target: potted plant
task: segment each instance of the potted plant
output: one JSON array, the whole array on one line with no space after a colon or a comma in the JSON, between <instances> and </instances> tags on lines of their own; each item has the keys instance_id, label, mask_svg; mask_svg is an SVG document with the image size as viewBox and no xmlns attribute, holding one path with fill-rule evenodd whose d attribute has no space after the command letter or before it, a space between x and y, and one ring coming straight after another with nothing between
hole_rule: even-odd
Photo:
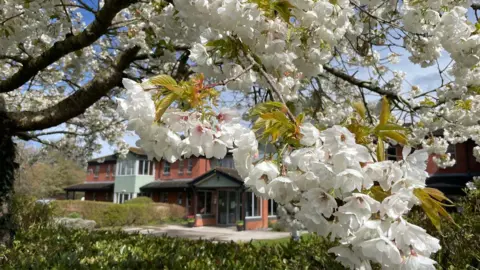
<instances>
[{"instance_id":1,"label":"potted plant","mask_svg":"<svg viewBox=\"0 0 480 270\"><path fill-rule=\"evenodd\" d=\"M244 221L242 220L240 220L236 222L237 231L243 231L244 229Z\"/></svg>"},{"instance_id":2,"label":"potted plant","mask_svg":"<svg viewBox=\"0 0 480 270\"><path fill-rule=\"evenodd\" d=\"M187 218L187 222L189 227L194 227L195 221L195 220L194 216L188 216Z\"/></svg>"}]
</instances>

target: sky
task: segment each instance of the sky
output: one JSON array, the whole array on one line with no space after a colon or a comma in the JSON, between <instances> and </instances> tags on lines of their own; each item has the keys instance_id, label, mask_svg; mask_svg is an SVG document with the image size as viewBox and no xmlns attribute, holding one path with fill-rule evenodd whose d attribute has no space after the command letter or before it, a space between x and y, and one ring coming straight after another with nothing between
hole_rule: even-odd
<instances>
[{"instance_id":1,"label":"sky","mask_svg":"<svg viewBox=\"0 0 480 270\"><path fill-rule=\"evenodd\" d=\"M401 49L395 48L394 51L402 56L399 57L400 63L393 65L387 65L391 70L398 71L403 71L407 74L403 86L404 89L410 89L412 85L419 86L424 91L433 89L438 87L441 81L438 72L437 67L433 66L428 68L422 68L418 65L411 63L408 59L409 53ZM101 141L102 148L101 151L95 154L95 157L108 155L115 151L115 146L110 146L107 142ZM138 138L137 136L130 132L124 136L124 140L131 146L135 146L135 143ZM445 67L450 62L450 58L446 52L442 52L442 56L439 60L439 64L441 68ZM81 10L81 12L87 25L93 21L94 17L91 13ZM364 69L356 74L356 78L367 80L370 76ZM222 97L228 100L232 98L232 93L222 94ZM389 50L380 52L382 57L388 56ZM87 3L92 3L92 5L96 5L96 0L87 0ZM469 18L475 21L473 12L470 11ZM51 136L46 139L54 140L56 136ZM371 99L375 98L378 99L378 96L372 97L367 97L367 99Z\"/></svg>"}]
</instances>

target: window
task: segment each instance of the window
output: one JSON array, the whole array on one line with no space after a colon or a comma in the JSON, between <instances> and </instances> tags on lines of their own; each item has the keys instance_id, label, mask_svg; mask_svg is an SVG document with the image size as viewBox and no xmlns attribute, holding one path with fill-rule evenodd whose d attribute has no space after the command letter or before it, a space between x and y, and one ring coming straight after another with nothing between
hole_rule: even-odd
<instances>
[{"instance_id":1,"label":"window","mask_svg":"<svg viewBox=\"0 0 480 270\"><path fill-rule=\"evenodd\" d=\"M113 178L115 174L115 169L116 167L114 163L112 166L111 175L112 179Z\"/></svg>"},{"instance_id":2,"label":"window","mask_svg":"<svg viewBox=\"0 0 480 270\"><path fill-rule=\"evenodd\" d=\"M198 197L197 202L197 213L202 214L211 214L212 206L212 192L208 191L199 191L197 194Z\"/></svg>"},{"instance_id":3,"label":"window","mask_svg":"<svg viewBox=\"0 0 480 270\"><path fill-rule=\"evenodd\" d=\"M450 158L452 159L456 159L456 145L454 144L449 144L447 150L446 154L447 153L450 154Z\"/></svg>"},{"instance_id":4,"label":"window","mask_svg":"<svg viewBox=\"0 0 480 270\"><path fill-rule=\"evenodd\" d=\"M94 178L98 178L99 176L100 169L100 165L96 165L95 168L94 174Z\"/></svg>"},{"instance_id":5,"label":"window","mask_svg":"<svg viewBox=\"0 0 480 270\"><path fill-rule=\"evenodd\" d=\"M169 175L170 173L170 163L166 161L164 161L163 171L163 175Z\"/></svg>"},{"instance_id":6,"label":"window","mask_svg":"<svg viewBox=\"0 0 480 270\"><path fill-rule=\"evenodd\" d=\"M223 159L213 159L212 162L212 168L220 167L229 168L234 168L234 163L233 158L229 157L227 157Z\"/></svg>"},{"instance_id":7,"label":"window","mask_svg":"<svg viewBox=\"0 0 480 270\"><path fill-rule=\"evenodd\" d=\"M277 214L277 209L278 205L274 200L270 199L268 201L268 216L276 216Z\"/></svg>"},{"instance_id":8,"label":"window","mask_svg":"<svg viewBox=\"0 0 480 270\"><path fill-rule=\"evenodd\" d=\"M118 163L117 170L118 170L117 175L121 176L130 175L134 175L135 160L123 160Z\"/></svg>"},{"instance_id":9,"label":"window","mask_svg":"<svg viewBox=\"0 0 480 270\"><path fill-rule=\"evenodd\" d=\"M256 196L255 195L253 192L247 192L246 194L247 198L246 215L246 217L261 217L261 199Z\"/></svg>"},{"instance_id":10,"label":"window","mask_svg":"<svg viewBox=\"0 0 480 270\"><path fill-rule=\"evenodd\" d=\"M109 163L107 166L106 174L106 178L109 178L111 170L111 166Z\"/></svg>"},{"instance_id":11,"label":"window","mask_svg":"<svg viewBox=\"0 0 480 270\"><path fill-rule=\"evenodd\" d=\"M192 159L188 159L187 170L187 174L191 174L192 173L193 165L193 161Z\"/></svg>"},{"instance_id":12,"label":"window","mask_svg":"<svg viewBox=\"0 0 480 270\"><path fill-rule=\"evenodd\" d=\"M161 192L160 195L160 202L167 203L168 203L168 192Z\"/></svg>"},{"instance_id":13,"label":"window","mask_svg":"<svg viewBox=\"0 0 480 270\"><path fill-rule=\"evenodd\" d=\"M132 198L132 194L130 193L116 193L117 195L117 199L118 203L122 204L123 203L127 201Z\"/></svg>"},{"instance_id":14,"label":"window","mask_svg":"<svg viewBox=\"0 0 480 270\"><path fill-rule=\"evenodd\" d=\"M179 160L178 163L179 161L178 169L178 173L179 175L183 175L184 169L184 164L185 160Z\"/></svg>"},{"instance_id":15,"label":"window","mask_svg":"<svg viewBox=\"0 0 480 270\"><path fill-rule=\"evenodd\" d=\"M138 165L139 163L138 170L138 175L153 175L153 161L145 160L139 160Z\"/></svg>"},{"instance_id":16,"label":"window","mask_svg":"<svg viewBox=\"0 0 480 270\"><path fill-rule=\"evenodd\" d=\"M177 197L177 204L182 205L183 203L183 194L182 192L178 192Z\"/></svg>"},{"instance_id":17,"label":"window","mask_svg":"<svg viewBox=\"0 0 480 270\"><path fill-rule=\"evenodd\" d=\"M92 200L95 201L96 199L96 192L93 192L92 195Z\"/></svg>"},{"instance_id":18,"label":"window","mask_svg":"<svg viewBox=\"0 0 480 270\"><path fill-rule=\"evenodd\" d=\"M394 146L389 146L386 150L386 154L385 156L386 160L390 160L395 161L397 160L396 147Z\"/></svg>"}]
</instances>

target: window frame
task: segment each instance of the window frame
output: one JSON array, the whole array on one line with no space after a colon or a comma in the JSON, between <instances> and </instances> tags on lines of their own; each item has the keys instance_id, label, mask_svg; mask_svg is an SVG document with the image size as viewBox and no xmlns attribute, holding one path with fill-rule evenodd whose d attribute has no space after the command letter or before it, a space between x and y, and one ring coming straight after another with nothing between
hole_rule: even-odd
<instances>
[{"instance_id":1,"label":"window frame","mask_svg":"<svg viewBox=\"0 0 480 270\"><path fill-rule=\"evenodd\" d=\"M184 173L185 163L184 165L185 161L186 160L179 160L178 163L179 161L178 166L178 175L183 175Z\"/></svg>"},{"instance_id":2,"label":"window frame","mask_svg":"<svg viewBox=\"0 0 480 270\"><path fill-rule=\"evenodd\" d=\"M159 201L162 203L168 203L168 192L160 192L160 196Z\"/></svg>"},{"instance_id":3,"label":"window frame","mask_svg":"<svg viewBox=\"0 0 480 270\"><path fill-rule=\"evenodd\" d=\"M136 164L135 160L122 160L116 163L118 164L116 172L117 171L116 175L119 176L134 176L136 172ZM125 170L125 174L122 173L123 168ZM131 166L128 165L131 164Z\"/></svg>"},{"instance_id":4,"label":"window frame","mask_svg":"<svg viewBox=\"0 0 480 270\"><path fill-rule=\"evenodd\" d=\"M110 178L111 166L111 164L107 164L106 174L106 178Z\"/></svg>"},{"instance_id":5,"label":"window frame","mask_svg":"<svg viewBox=\"0 0 480 270\"><path fill-rule=\"evenodd\" d=\"M277 213L278 203L273 200L274 199L269 199L267 203L268 203L268 217L277 217ZM271 202L273 203L270 203ZM275 206L277 207L274 207Z\"/></svg>"},{"instance_id":6,"label":"window frame","mask_svg":"<svg viewBox=\"0 0 480 270\"><path fill-rule=\"evenodd\" d=\"M100 165L95 165L94 174L94 178L99 178L100 169Z\"/></svg>"},{"instance_id":7,"label":"window frame","mask_svg":"<svg viewBox=\"0 0 480 270\"><path fill-rule=\"evenodd\" d=\"M398 160L397 151L396 147L394 146L392 146L388 145L390 146L385 149L385 159L387 160L396 161ZM388 153L389 149L393 149L395 150L395 154L392 154ZM395 159L390 159L393 158Z\"/></svg>"},{"instance_id":8,"label":"window frame","mask_svg":"<svg viewBox=\"0 0 480 270\"><path fill-rule=\"evenodd\" d=\"M192 174L193 166L193 159L188 159L187 164L187 174Z\"/></svg>"},{"instance_id":9,"label":"window frame","mask_svg":"<svg viewBox=\"0 0 480 270\"><path fill-rule=\"evenodd\" d=\"M213 201L212 203L213 197L213 191L203 190L201 191L197 191L197 204L196 206L197 214L202 215L212 215L213 213ZM199 197L200 199L200 193L203 193L204 195L204 199L203 197L204 203L205 213L200 213L200 209L199 208L200 204L199 201L200 203ZM208 211L207 202L209 202L210 206L210 211ZM210 200L206 199L208 198L207 194L210 194Z\"/></svg>"},{"instance_id":10,"label":"window frame","mask_svg":"<svg viewBox=\"0 0 480 270\"><path fill-rule=\"evenodd\" d=\"M137 172L137 175L141 175L152 176L154 175L154 170L153 161L151 160L141 159L143 160L138 160ZM145 172L146 169L146 174Z\"/></svg>"},{"instance_id":11,"label":"window frame","mask_svg":"<svg viewBox=\"0 0 480 270\"><path fill-rule=\"evenodd\" d=\"M166 176L170 175L171 169L171 165L168 161L164 161L163 164L163 175L167 175ZM166 168L168 168L168 170L166 173Z\"/></svg>"},{"instance_id":12,"label":"window frame","mask_svg":"<svg viewBox=\"0 0 480 270\"><path fill-rule=\"evenodd\" d=\"M245 211L245 219L254 219L261 218L262 216L262 212L263 200L257 196L256 197L254 192L248 191L246 197L247 200L246 205L247 209L246 210L248 209L248 200L251 199L252 201L251 205L251 209L250 209L252 214L249 217L248 215L248 211ZM254 215L255 205L255 200L260 201L259 207L257 208L259 212L258 215ZM248 195L251 194L251 196Z\"/></svg>"},{"instance_id":13,"label":"window frame","mask_svg":"<svg viewBox=\"0 0 480 270\"><path fill-rule=\"evenodd\" d=\"M183 193L181 192L177 192L177 204L179 205L183 205Z\"/></svg>"},{"instance_id":14,"label":"window frame","mask_svg":"<svg viewBox=\"0 0 480 270\"><path fill-rule=\"evenodd\" d=\"M448 143L450 144L448 145L446 153L449 154L451 159L455 159L456 160L457 153L457 149L456 144L452 144ZM451 149L452 148L454 149Z\"/></svg>"}]
</instances>

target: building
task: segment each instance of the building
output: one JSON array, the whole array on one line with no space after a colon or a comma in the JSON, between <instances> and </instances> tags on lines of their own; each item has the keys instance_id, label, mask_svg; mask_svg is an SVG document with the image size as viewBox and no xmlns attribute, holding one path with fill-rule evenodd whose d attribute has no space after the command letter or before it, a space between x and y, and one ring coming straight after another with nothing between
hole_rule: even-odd
<instances>
[{"instance_id":1,"label":"building","mask_svg":"<svg viewBox=\"0 0 480 270\"><path fill-rule=\"evenodd\" d=\"M460 195L465 195L463 190L465 187L467 182L472 181L474 176L480 176L480 163L476 162L476 159L473 155L473 149L476 145L474 141L470 140L465 142L453 145L449 145L447 151L456 162L454 166L443 169L444 168L439 168L433 160L435 155L430 155L427 162L427 170L429 177L426 182L428 187L436 188L440 190L450 197L454 197ZM386 159L393 160L402 160L402 148L398 146L396 147L388 147L386 154Z\"/></svg>"},{"instance_id":2,"label":"building","mask_svg":"<svg viewBox=\"0 0 480 270\"><path fill-rule=\"evenodd\" d=\"M244 188L243 181L234 168L233 158L229 156L221 160L198 157L194 157L170 163L164 160L160 161L149 161L141 149L131 148L125 159L119 159L117 154L107 156L90 160L87 167L87 177L85 183L66 187L67 198L73 198L75 192L85 192L85 200L105 201L119 203L141 196L148 196L154 201L181 205L186 208L186 216L195 216L195 226L212 225L234 225L239 220L243 220L246 229L252 229L267 228L269 224L276 221L276 203L271 200L262 200Z\"/></svg>"}]
</instances>

